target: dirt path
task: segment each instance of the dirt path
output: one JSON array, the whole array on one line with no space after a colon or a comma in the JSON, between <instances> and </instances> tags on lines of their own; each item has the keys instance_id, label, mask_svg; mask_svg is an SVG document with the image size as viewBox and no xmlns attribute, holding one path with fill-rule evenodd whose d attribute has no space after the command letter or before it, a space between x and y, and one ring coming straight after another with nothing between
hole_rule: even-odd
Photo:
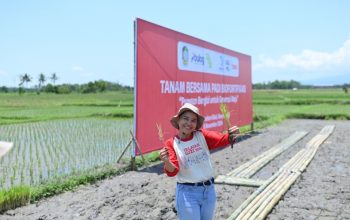
<instances>
[{"instance_id":1,"label":"dirt path","mask_svg":"<svg viewBox=\"0 0 350 220\"><path fill-rule=\"evenodd\" d=\"M307 136L276 158L254 176L253 178L267 179L274 173L326 125L334 124L336 126L333 133L320 148L306 170L270 213L267 219L350 219L350 121L287 120L277 126L270 127L259 131L256 135L241 141L235 145L234 149L226 148L213 153L212 157L215 164L216 174L226 174L243 163L262 153L293 133L298 130L304 130L310 132ZM161 163L150 168L136 172L130 172L98 183L90 186L82 186L73 192L69 192L14 210L9 211L0 216L0 219L126 219L176 219L174 204L175 179L166 177L163 173ZM216 184L218 200L215 219L225 219L230 216L249 195L255 191L256 187L233 186Z\"/></svg>"}]
</instances>

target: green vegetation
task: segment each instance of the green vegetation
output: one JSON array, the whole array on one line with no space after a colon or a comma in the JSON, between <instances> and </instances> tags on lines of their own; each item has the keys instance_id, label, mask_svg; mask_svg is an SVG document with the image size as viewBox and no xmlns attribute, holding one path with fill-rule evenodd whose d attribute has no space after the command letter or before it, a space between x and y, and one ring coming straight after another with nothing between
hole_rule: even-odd
<instances>
[{"instance_id":1,"label":"green vegetation","mask_svg":"<svg viewBox=\"0 0 350 220\"><path fill-rule=\"evenodd\" d=\"M18 185L36 185L54 178L57 176L68 175L74 172L78 173L92 168L114 163L121 154L123 148L126 146L130 139L129 131L132 130L132 120L80 119L73 119L69 120L59 120L31 123L0 126L0 139L7 139L15 144L14 152L5 156L0 162L2 173L0 177L0 185L4 188L9 188ZM131 156L131 150L124 156Z\"/></svg>"},{"instance_id":2,"label":"green vegetation","mask_svg":"<svg viewBox=\"0 0 350 220\"><path fill-rule=\"evenodd\" d=\"M0 124L7 124L42 121L61 119L107 117L115 117L133 118L133 92L129 91L121 91L119 92L110 92L87 94L72 93L63 95L42 93L40 96L35 93L27 93L20 95L16 93L0 93Z\"/></svg>"},{"instance_id":3,"label":"green vegetation","mask_svg":"<svg viewBox=\"0 0 350 220\"><path fill-rule=\"evenodd\" d=\"M253 95L253 101L254 123L256 128L277 123L287 118L312 119L322 119L345 120L350 120L350 96L342 91L341 87L340 89L315 89L293 90L254 90Z\"/></svg>"},{"instance_id":4,"label":"green vegetation","mask_svg":"<svg viewBox=\"0 0 350 220\"><path fill-rule=\"evenodd\" d=\"M0 160L1 173L0 180L0 212L59 193L72 189L81 184L88 184L130 170L130 164L115 166L114 161L121 149L129 139L128 131L132 126L134 93L130 90L84 93L72 92L68 94L43 93L39 95L34 91L26 91L20 94L10 89L2 88L3 93L0 93L0 140L13 141L19 144L7 155ZM332 89L263 90L254 90L253 98L254 125L256 129L278 123L287 118L350 120L350 97L342 88ZM145 162L142 158L136 157L136 166L140 167L152 162L159 160L158 153L154 152L145 156ZM40 87L44 84L46 78L42 77ZM241 128L243 132L248 130L249 126ZM24 76L23 85L27 82ZM111 145L118 142L118 146ZM75 144L71 144L76 140Z\"/></svg>"},{"instance_id":5,"label":"green vegetation","mask_svg":"<svg viewBox=\"0 0 350 220\"><path fill-rule=\"evenodd\" d=\"M265 83L257 83L253 85L253 89L286 89L301 88L305 88L310 86L306 86L300 85L302 84L298 82L293 80L288 81L284 81L274 80L276 81Z\"/></svg>"},{"instance_id":6,"label":"green vegetation","mask_svg":"<svg viewBox=\"0 0 350 220\"><path fill-rule=\"evenodd\" d=\"M0 189L0 213L4 211L18 207L26 204L29 203L30 199L30 188L27 186L17 186L8 190Z\"/></svg>"}]
</instances>

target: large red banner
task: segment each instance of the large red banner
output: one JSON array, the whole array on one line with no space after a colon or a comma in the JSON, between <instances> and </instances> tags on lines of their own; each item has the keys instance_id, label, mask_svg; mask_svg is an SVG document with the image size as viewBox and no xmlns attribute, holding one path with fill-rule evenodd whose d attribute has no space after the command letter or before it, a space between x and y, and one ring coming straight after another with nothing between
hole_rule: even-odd
<instances>
[{"instance_id":1,"label":"large red banner","mask_svg":"<svg viewBox=\"0 0 350 220\"><path fill-rule=\"evenodd\" d=\"M184 34L183 34L137 18L135 27L136 47L135 104L135 128L136 138L143 153L149 152L160 149L163 145L159 138L159 132L157 125L161 126L165 141L176 134L176 129L171 126L170 119L184 103L188 102L194 104L200 109L200 113L205 117L204 129L222 131L227 129L223 115L220 110L220 104L226 104L230 112L230 120L233 125L242 126L252 123L252 96L251 73L251 57Z\"/></svg>"}]
</instances>

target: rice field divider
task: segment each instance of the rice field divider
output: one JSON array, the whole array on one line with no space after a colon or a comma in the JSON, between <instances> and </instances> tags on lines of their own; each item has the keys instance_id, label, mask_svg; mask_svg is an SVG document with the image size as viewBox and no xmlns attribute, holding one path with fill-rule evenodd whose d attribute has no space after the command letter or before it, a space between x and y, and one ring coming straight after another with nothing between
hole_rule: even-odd
<instances>
[{"instance_id":1,"label":"rice field divider","mask_svg":"<svg viewBox=\"0 0 350 220\"><path fill-rule=\"evenodd\" d=\"M313 158L321 144L330 136L334 129L334 124L329 126L326 126L315 136L297 153L286 163L271 177L250 196L241 205L228 219L232 220L233 219L241 220L246 219L265 219L266 217L284 194L304 171Z\"/></svg>"}]
</instances>

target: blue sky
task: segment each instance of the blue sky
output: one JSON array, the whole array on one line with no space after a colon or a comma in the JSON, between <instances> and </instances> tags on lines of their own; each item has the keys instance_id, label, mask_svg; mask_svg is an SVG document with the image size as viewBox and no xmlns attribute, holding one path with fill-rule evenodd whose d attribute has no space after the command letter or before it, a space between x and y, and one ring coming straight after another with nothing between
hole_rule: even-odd
<instances>
[{"instance_id":1,"label":"blue sky","mask_svg":"<svg viewBox=\"0 0 350 220\"><path fill-rule=\"evenodd\" d=\"M126 1L60 0L53 1L35 0L30 1L20 0L0 0L0 86L18 86L20 74L27 73L33 78L29 86L33 86L38 83L38 76L41 72L48 76L55 72L60 79L55 83L84 83L95 80L101 79L133 86L134 78L133 22L137 17L247 55L252 56L252 73L253 83L277 80L296 80L305 84L326 85L350 83L350 1L344 0L325 1L315 0L304 1L300 0L288 1L267 0L263 1L222 1L183 1L140 1L130 0Z\"/></svg>"}]
</instances>

